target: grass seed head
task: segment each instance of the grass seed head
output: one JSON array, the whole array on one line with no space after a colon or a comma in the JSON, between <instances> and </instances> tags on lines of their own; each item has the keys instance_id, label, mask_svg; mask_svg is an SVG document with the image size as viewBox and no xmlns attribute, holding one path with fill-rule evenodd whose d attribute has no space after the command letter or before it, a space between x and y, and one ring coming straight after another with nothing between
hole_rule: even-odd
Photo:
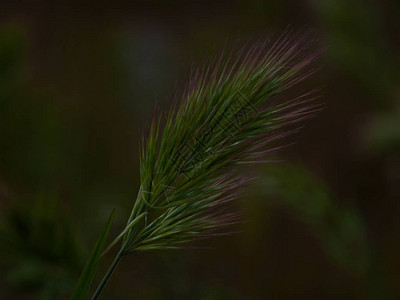
<instances>
[{"instance_id":1,"label":"grass seed head","mask_svg":"<svg viewBox=\"0 0 400 300\"><path fill-rule=\"evenodd\" d=\"M237 198L243 186L249 179L241 165L263 163L267 154L280 147L276 142L298 131L298 123L316 114L319 110L319 106L313 102L318 96L314 90L295 96L286 93L291 87L306 79L317 70L317 59L320 53L314 49L312 35L305 33L292 33L288 32L275 39L268 37L236 51L224 51L218 56L202 66L192 70L190 79L179 100L164 114L156 113L153 118L148 135L142 142L140 170L141 188L131 216L130 221L144 212L149 212L149 218L144 218L127 234L130 244L127 251L177 248L184 242L214 234L237 219L237 214L229 211L229 202Z\"/></svg>"}]
</instances>

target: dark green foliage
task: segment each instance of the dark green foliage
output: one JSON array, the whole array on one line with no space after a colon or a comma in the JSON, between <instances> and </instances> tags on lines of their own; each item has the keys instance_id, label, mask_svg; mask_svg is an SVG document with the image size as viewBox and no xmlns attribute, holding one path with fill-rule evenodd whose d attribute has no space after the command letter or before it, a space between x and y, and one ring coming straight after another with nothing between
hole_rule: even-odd
<instances>
[{"instance_id":1,"label":"dark green foliage","mask_svg":"<svg viewBox=\"0 0 400 300\"><path fill-rule=\"evenodd\" d=\"M76 300L86 299L90 289L99 261L100 257L105 245L115 214L115 210L114 208L101 235L95 245L90 256L87 261L72 295L71 299Z\"/></svg>"},{"instance_id":2,"label":"dark green foliage","mask_svg":"<svg viewBox=\"0 0 400 300\"><path fill-rule=\"evenodd\" d=\"M32 205L21 202L18 206L8 210L2 219L2 223L0 227L0 251L3 257L8 257L2 261L3 267L8 270L6 279L13 287L30 293L40 299L51 299L58 298L70 292L80 268L82 260L82 249L76 238L76 233L71 226L70 217L62 208L57 196L51 193L45 193L36 197Z\"/></svg>"},{"instance_id":3,"label":"dark green foliage","mask_svg":"<svg viewBox=\"0 0 400 300\"><path fill-rule=\"evenodd\" d=\"M284 205L300 220L310 226L310 231L320 240L327 254L336 262L358 276L366 276L370 265L370 246L367 241L365 224L362 217L355 207L348 204L341 204L336 201L326 185L307 170L299 166L295 167L284 166L280 165L279 167L270 167L267 176L263 178L263 186L264 194L270 199L274 197L278 198L280 203Z\"/></svg>"}]
</instances>

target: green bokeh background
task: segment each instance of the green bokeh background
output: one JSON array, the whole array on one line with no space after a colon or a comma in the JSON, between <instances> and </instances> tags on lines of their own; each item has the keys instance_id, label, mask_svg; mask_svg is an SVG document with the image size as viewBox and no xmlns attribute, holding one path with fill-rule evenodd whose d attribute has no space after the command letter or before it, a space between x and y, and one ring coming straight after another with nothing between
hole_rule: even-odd
<instances>
[{"instance_id":1,"label":"green bokeh background","mask_svg":"<svg viewBox=\"0 0 400 300\"><path fill-rule=\"evenodd\" d=\"M296 144L273 155L284 162L262 165L253 172L260 177L247 188L244 198L237 203L238 209L245 211L244 222L234 226L235 235L202 241L200 245L210 248L132 254L125 258L104 292L104 299L400 299L400 48L400 1L359 0L211 1L37 1L2 1L0 15L0 299L61 299L68 298L91 248L99 235L112 208L116 207L117 215L112 231L114 236L123 228L139 186L139 138L150 118L156 101L167 105L185 81L192 63L218 51L226 40L245 40L259 37L268 32L282 33L288 26L293 29L313 28L325 51L321 59L322 70L310 80L309 85L323 87L323 113L307 122L301 133L291 138ZM99 278L113 257L109 254L100 262Z\"/></svg>"}]
</instances>

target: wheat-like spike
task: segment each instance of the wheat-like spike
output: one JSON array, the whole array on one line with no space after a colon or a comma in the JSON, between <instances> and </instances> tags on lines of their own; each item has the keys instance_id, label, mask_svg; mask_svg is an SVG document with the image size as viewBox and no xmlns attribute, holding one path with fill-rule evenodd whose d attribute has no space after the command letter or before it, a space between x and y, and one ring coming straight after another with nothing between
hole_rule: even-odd
<instances>
[{"instance_id":1,"label":"wheat-like spike","mask_svg":"<svg viewBox=\"0 0 400 300\"><path fill-rule=\"evenodd\" d=\"M116 261L123 255L136 251L180 248L186 242L224 232L223 228L237 220L238 214L230 211L228 203L238 197L243 186L249 179L245 174L246 168L240 165L264 162L267 154L277 148L276 141L298 131L293 125L314 115L320 107L312 102L318 95L313 91L286 99L282 98L282 93L307 78L316 71L316 63L319 53L313 50L311 34L288 32L275 39L268 37L238 51L224 52L204 65L193 70L189 81L181 97L165 112L155 113L147 137L142 139L140 169L141 188L124 231L122 245ZM107 274L101 285L100 292L107 279Z\"/></svg>"}]
</instances>

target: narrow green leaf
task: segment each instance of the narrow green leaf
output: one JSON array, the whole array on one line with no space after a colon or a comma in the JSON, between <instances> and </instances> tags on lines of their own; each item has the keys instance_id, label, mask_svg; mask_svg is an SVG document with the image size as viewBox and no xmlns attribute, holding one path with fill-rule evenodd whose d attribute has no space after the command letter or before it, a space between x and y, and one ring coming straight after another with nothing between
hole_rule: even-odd
<instances>
[{"instance_id":1,"label":"narrow green leaf","mask_svg":"<svg viewBox=\"0 0 400 300\"><path fill-rule=\"evenodd\" d=\"M108 220L105 228L102 234L98 240L83 270L76 286L72 295L71 300L81 300L86 299L88 293L96 271L98 264L99 259L106 242L115 214L115 210L114 208Z\"/></svg>"}]
</instances>

